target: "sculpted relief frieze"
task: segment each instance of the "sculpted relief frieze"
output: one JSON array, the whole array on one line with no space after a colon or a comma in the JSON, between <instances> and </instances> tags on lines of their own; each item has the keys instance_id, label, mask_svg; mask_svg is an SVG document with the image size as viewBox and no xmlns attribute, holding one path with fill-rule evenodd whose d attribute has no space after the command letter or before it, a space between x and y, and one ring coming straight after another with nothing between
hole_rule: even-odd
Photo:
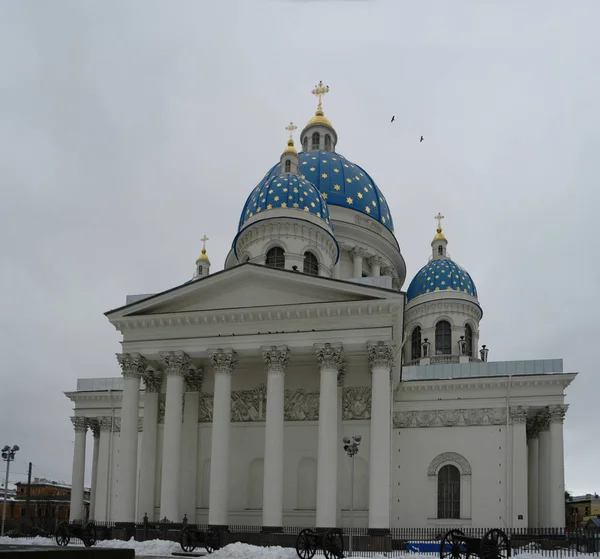
<instances>
[{"instance_id":1,"label":"sculpted relief frieze","mask_svg":"<svg viewBox=\"0 0 600 559\"><path fill-rule=\"evenodd\" d=\"M231 395L231 421L236 422L265 421L266 403L266 389L264 385L251 390L247 390L233 391Z\"/></svg>"},{"instance_id":2,"label":"sculpted relief frieze","mask_svg":"<svg viewBox=\"0 0 600 559\"><path fill-rule=\"evenodd\" d=\"M371 387L349 387L342 390L342 420L352 420L371 419Z\"/></svg>"},{"instance_id":3,"label":"sculpted relief frieze","mask_svg":"<svg viewBox=\"0 0 600 559\"><path fill-rule=\"evenodd\" d=\"M479 409L438 410L395 412L393 415L393 420L394 428L438 427L474 426L489 425L506 425L506 408L481 408Z\"/></svg>"},{"instance_id":4,"label":"sculpted relief frieze","mask_svg":"<svg viewBox=\"0 0 600 559\"><path fill-rule=\"evenodd\" d=\"M316 421L319 417L319 391L307 391L303 389L296 389L294 390L285 390L284 397L284 419L287 421Z\"/></svg>"}]
</instances>

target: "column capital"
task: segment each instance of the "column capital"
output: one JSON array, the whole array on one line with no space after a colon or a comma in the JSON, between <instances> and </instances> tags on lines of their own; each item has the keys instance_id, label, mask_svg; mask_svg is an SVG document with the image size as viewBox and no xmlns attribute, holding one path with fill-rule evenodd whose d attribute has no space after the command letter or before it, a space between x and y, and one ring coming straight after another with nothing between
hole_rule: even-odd
<instances>
[{"instance_id":1,"label":"column capital","mask_svg":"<svg viewBox=\"0 0 600 559\"><path fill-rule=\"evenodd\" d=\"M569 405L552 405L548 407L548 412L549 420L550 424L557 423L563 423L565 418L566 413Z\"/></svg>"},{"instance_id":2,"label":"column capital","mask_svg":"<svg viewBox=\"0 0 600 559\"><path fill-rule=\"evenodd\" d=\"M201 390L203 379L203 367L196 368L194 367L190 368L184 378L185 388L187 392L200 392Z\"/></svg>"},{"instance_id":3,"label":"column capital","mask_svg":"<svg viewBox=\"0 0 600 559\"><path fill-rule=\"evenodd\" d=\"M356 246L348 252L353 259L357 257L363 258L369 255L367 249L357 246Z\"/></svg>"},{"instance_id":4,"label":"column capital","mask_svg":"<svg viewBox=\"0 0 600 559\"><path fill-rule=\"evenodd\" d=\"M261 347L262 355L268 372L279 372L284 373L290 358L290 351L287 345L282 345L278 346L265 346Z\"/></svg>"},{"instance_id":5,"label":"column capital","mask_svg":"<svg viewBox=\"0 0 600 559\"><path fill-rule=\"evenodd\" d=\"M99 428L101 432L110 432L112 428L112 417L108 416L103 416L105 417L100 417L98 422L99 424Z\"/></svg>"},{"instance_id":6,"label":"column capital","mask_svg":"<svg viewBox=\"0 0 600 559\"><path fill-rule=\"evenodd\" d=\"M230 348L226 349L217 349L209 350L209 355L215 374L231 374L238 362L238 356L236 351Z\"/></svg>"},{"instance_id":7,"label":"column capital","mask_svg":"<svg viewBox=\"0 0 600 559\"><path fill-rule=\"evenodd\" d=\"M90 419L88 422L90 429L93 435L93 438L98 438L100 435L100 427L98 418L93 418L95 419Z\"/></svg>"},{"instance_id":8,"label":"column capital","mask_svg":"<svg viewBox=\"0 0 600 559\"><path fill-rule=\"evenodd\" d=\"M385 265L386 265L387 262L382 257L378 255L375 255L370 257L369 256L368 261L369 265L374 266L372 265L377 265L381 267Z\"/></svg>"},{"instance_id":9,"label":"column capital","mask_svg":"<svg viewBox=\"0 0 600 559\"><path fill-rule=\"evenodd\" d=\"M371 370L375 367L385 367L391 369L394 364L396 344L391 341L374 341L372 342L367 342L367 347L369 363Z\"/></svg>"},{"instance_id":10,"label":"column capital","mask_svg":"<svg viewBox=\"0 0 600 559\"><path fill-rule=\"evenodd\" d=\"M538 428L538 432L548 431L550 427L550 415L547 408L545 408L538 413L535 418Z\"/></svg>"},{"instance_id":11,"label":"column capital","mask_svg":"<svg viewBox=\"0 0 600 559\"><path fill-rule=\"evenodd\" d=\"M183 377L187 372L190 366L190 359L189 355L182 351L171 351L169 352L159 352L159 355L164 365L164 372L165 376L175 375Z\"/></svg>"},{"instance_id":12,"label":"column capital","mask_svg":"<svg viewBox=\"0 0 600 559\"><path fill-rule=\"evenodd\" d=\"M159 392L162 384L162 376L161 372L154 370L146 370L141 378L143 379L146 393L155 393Z\"/></svg>"},{"instance_id":13,"label":"column capital","mask_svg":"<svg viewBox=\"0 0 600 559\"><path fill-rule=\"evenodd\" d=\"M86 433L85 432L87 431L88 427L88 419L84 417L70 417L71 421L73 425L75 433L80 432Z\"/></svg>"},{"instance_id":14,"label":"column capital","mask_svg":"<svg viewBox=\"0 0 600 559\"><path fill-rule=\"evenodd\" d=\"M124 378L140 378L146 369L147 363L146 359L138 353L117 353L116 356L119 363L122 369L122 374Z\"/></svg>"},{"instance_id":15,"label":"column capital","mask_svg":"<svg viewBox=\"0 0 600 559\"><path fill-rule=\"evenodd\" d=\"M512 424L522 424L527 422L528 408L520 406L510 407L510 416Z\"/></svg>"},{"instance_id":16,"label":"column capital","mask_svg":"<svg viewBox=\"0 0 600 559\"><path fill-rule=\"evenodd\" d=\"M332 369L339 372L341 367L344 365L344 349L342 343L316 343L314 345L320 370L328 369Z\"/></svg>"},{"instance_id":17,"label":"column capital","mask_svg":"<svg viewBox=\"0 0 600 559\"><path fill-rule=\"evenodd\" d=\"M393 267L389 265L386 264L380 268L380 272L382 276L392 276L393 278Z\"/></svg>"}]
</instances>

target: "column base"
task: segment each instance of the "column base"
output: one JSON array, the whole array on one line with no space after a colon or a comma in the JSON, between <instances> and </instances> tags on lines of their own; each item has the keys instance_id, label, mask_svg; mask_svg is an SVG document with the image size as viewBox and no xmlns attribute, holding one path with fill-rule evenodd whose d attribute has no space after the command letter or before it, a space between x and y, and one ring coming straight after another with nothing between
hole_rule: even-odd
<instances>
[{"instance_id":1,"label":"column base","mask_svg":"<svg viewBox=\"0 0 600 559\"><path fill-rule=\"evenodd\" d=\"M262 526L261 531L261 533L270 534L282 533L284 529L280 526Z\"/></svg>"}]
</instances>

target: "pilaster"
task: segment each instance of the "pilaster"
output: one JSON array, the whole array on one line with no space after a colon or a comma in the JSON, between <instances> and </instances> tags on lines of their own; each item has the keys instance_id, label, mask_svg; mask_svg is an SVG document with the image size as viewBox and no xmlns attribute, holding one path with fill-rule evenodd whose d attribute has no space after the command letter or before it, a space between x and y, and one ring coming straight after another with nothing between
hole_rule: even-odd
<instances>
[{"instance_id":1,"label":"pilaster","mask_svg":"<svg viewBox=\"0 0 600 559\"><path fill-rule=\"evenodd\" d=\"M94 517L95 521L108 521L108 503L109 483L110 461L110 442L112 427L112 418L109 416L99 417L97 422L100 434L99 451L98 466L95 496Z\"/></svg>"},{"instance_id":2,"label":"pilaster","mask_svg":"<svg viewBox=\"0 0 600 559\"><path fill-rule=\"evenodd\" d=\"M553 405L548 407L548 414L550 426L550 524L552 528L565 528L565 515L564 496L565 492L564 475L564 454L563 425L568 406L564 405Z\"/></svg>"},{"instance_id":3,"label":"pilaster","mask_svg":"<svg viewBox=\"0 0 600 559\"><path fill-rule=\"evenodd\" d=\"M528 486L527 471L528 453L527 446L526 425L528 413L528 408L518 406L510 408L510 415L512 427L512 459L511 486L510 520L509 527L518 528L527 528L528 524Z\"/></svg>"},{"instance_id":4,"label":"pilaster","mask_svg":"<svg viewBox=\"0 0 600 559\"><path fill-rule=\"evenodd\" d=\"M99 453L100 437L100 427L97 419L89 420L89 425L93 435L92 473L89 515L89 520L95 520L95 509L97 485Z\"/></svg>"},{"instance_id":5,"label":"pilaster","mask_svg":"<svg viewBox=\"0 0 600 559\"><path fill-rule=\"evenodd\" d=\"M539 528L539 515L538 511L539 495L539 425L536 418L532 418L528 422L526 426L528 450L528 528Z\"/></svg>"}]
</instances>

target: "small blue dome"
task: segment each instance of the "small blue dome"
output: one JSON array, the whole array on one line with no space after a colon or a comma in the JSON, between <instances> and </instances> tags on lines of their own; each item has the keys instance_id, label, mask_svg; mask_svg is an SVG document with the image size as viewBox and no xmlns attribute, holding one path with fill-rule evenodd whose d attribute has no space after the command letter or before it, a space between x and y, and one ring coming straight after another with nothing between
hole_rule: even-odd
<instances>
[{"instance_id":1,"label":"small blue dome","mask_svg":"<svg viewBox=\"0 0 600 559\"><path fill-rule=\"evenodd\" d=\"M462 268L449 258L441 258L432 260L419 271L411 282L407 291L407 302L421 295L437 291L454 290L466 293L476 298L477 294L476 287L469 273Z\"/></svg>"},{"instance_id":2,"label":"small blue dome","mask_svg":"<svg viewBox=\"0 0 600 559\"><path fill-rule=\"evenodd\" d=\"M338 153L322 151L300 152L299 172L303 179L307 179L316 186L328 204L344 207L358 211L375 219L381 223L388 229L393 232L393 223L387 202L376 184L364 169L352 163ZM277 163L266 175L266 179L281 172L281 164Z\"/></svg>"},{"instance_id":3,"label":"small blue dome","mask_svg":"<svg viewBox=\"0 0 600 559\"><path fill-rule=\"evenodd\" d=\"M300 212L312 214L320 218L329 226L330 218L327 203L313 184L296 174L274 174L272 169L265 178L250 194L242 211L239 223L239 230L241 230L245 222L255 215L264 212L276 209L295 209Z\"/></svg>"}]
</instances>

